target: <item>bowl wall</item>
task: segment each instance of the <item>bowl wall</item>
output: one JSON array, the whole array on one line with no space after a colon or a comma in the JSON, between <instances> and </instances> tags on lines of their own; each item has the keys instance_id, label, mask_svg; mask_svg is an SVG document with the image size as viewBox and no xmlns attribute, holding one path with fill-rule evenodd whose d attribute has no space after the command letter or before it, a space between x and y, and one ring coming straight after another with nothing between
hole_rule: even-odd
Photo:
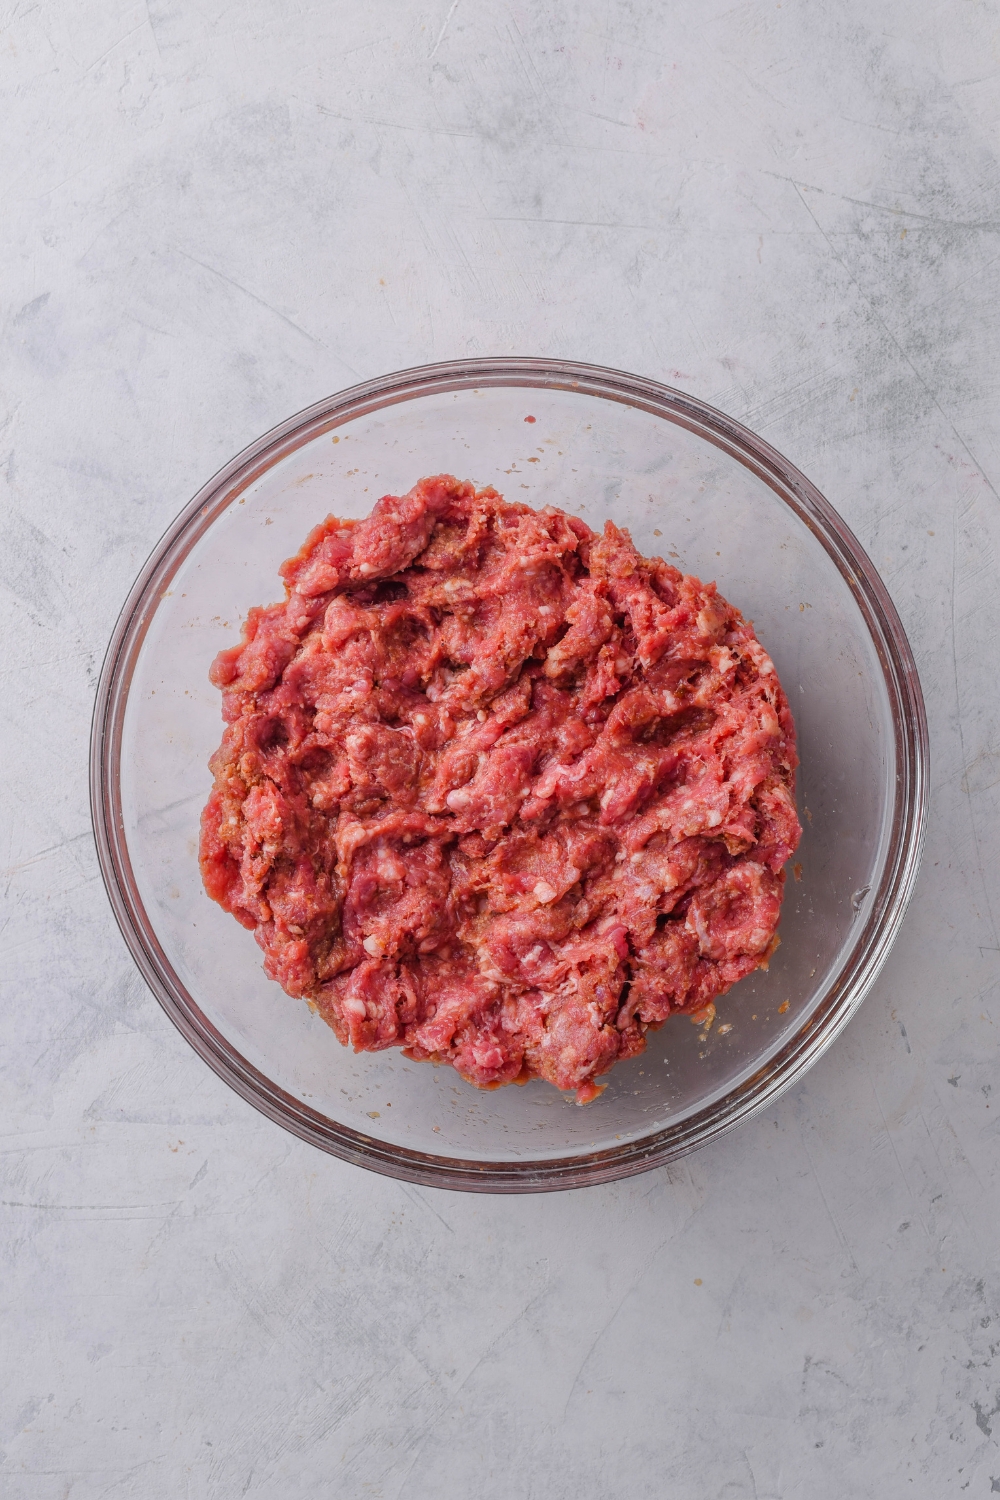
<instances>
[{"instance_id":1,"label":"bowl wall","mask_svg":"<svg viewBox=\"0 0 1000 1500\"><path fill-rule=\"evenodd\" d=\"M891 941L915 873L923 802L926 737L915 671L897 618L862 550L816 491L774 452L727 419L676 392L612 372L529 361L484 361L407 373L334 397L262 439L205 487L154 553L118 624L99 693L94 742L95 825L110 893L129 943L160 1000L213 1067L280 1123L340 1155L415 1180L499 1190L565 1186L638 1170L701 1142L765 1104L823 1049L865 994ZM265 978L254 938L204 895L197 865L198 818L212 782L206 762L221 738L220 697L206 677L215 652L236 640L249 607L282 597L278 566L327 513L364 516L378 497L440 470L496 487L510 500L560 506L599 528L607 517L630 529L638 548L709 580L749 618L774 661L796 718L801 762L797 795L804 829L795 878L789 871L779 949L768 970L744 980L719 1002L717 1024L707 1035L681 1017L650 1036L646 1054L613 1070L600 1100L580 1109L542 1082L490 1092L475 1091L449 1069L412 1063L396 1051L353 1056L308 1009Z\"/></svg>"}]
</instances>

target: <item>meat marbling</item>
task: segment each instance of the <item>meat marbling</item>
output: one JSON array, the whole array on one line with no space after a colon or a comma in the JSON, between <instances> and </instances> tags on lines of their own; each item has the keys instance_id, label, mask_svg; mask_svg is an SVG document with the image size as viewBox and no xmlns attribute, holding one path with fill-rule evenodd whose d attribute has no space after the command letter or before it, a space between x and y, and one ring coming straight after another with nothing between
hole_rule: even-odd
<instances>
[{"instance_id":1,"label":"meat marbling","mask_svg":"<svg viewBox=\"0 0 1000 1500\"><path fill-rule=\"evenodd\" d=\"M675 1012L697 1013L767 959L775 946L785 866L801 835L794 802L795 732L785 693L753 629L714 587L636 551L628 533L607 522L602 535L551 505L537 511L446 475L421 480L405 497L385 496L362 522L328 518L282 568L286 600L249 613L240 645L219 653L210 676L223 693L224 737L210 764L216 780L202 819L201 867L207 892L257 936L268 975L314 1008L358 1052L400 1045L411 1058L450 1063L472 1085L491 1087L539 1076L586 1102L599 1092L595 1079L645 1047L645 1033Z\"/></svg>"}]
</instances>

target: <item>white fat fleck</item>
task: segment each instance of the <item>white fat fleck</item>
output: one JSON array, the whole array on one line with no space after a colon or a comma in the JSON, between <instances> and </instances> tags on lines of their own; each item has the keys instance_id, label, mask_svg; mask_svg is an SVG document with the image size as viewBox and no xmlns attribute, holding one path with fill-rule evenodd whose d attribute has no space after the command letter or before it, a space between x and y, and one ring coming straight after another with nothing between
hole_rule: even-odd
<instances>
[{"instance_id":1,"label":"white fat fleck","mask_svg":"<svg viewBox=\"0 0 1000 1500\"><path fill-rule=\"evenodd\" d=\"M446 799L446 803L449 808L454 811L459 811L465 808L471 803L472 799L471 794L461 789L457 789L448 793Z\"/></svg>"},{"instance_id":2,"label":"white fat fleck","mask_svg":"<svg viewBox=\"0 0 1000 1500\"><path fill-rule=\"evenodd\" d=\"M375 571L375 565L367 563L361 563L358 567L358 572L363 575L367 576Z\"/></svg>"},{"instance_id":3,"label":"white fat fleck","mask_svg":"<svg viewBox=\"0 0 1000 1500\"><path fill-rule=\"evenodd\" d=\"M509 982L504 974L493 966L492 956L483 945L478 950L478 960L482 976L495 985Z\"/></svg>"},{"instance_id":4,"label":"white fat fleck","mask_svg":"<svg viewBox=\"0 0 1000 1500\"><path fill-rule=\"evenodd\" d=\"M426 725L428 721L427 716L421 713L419 713L414 715L414 723L421 726Z\"/></svg>"},{"instance_id":5,"label":"white fat fleck","mask_svg":"<svg viewBox=\"0 0 1000 1500\"><path fill-rule=\"evenodd\" d=\"M722 814L716 809L710 809L706 814L706 826L711 827L716 827L722 822Z\"/></svg>"},{"instance_id":6,"label":"white fat fleck","mask_svg":"<svg viewBox=\"0 0 1000 1500\"><path fill-rule=\"evenodd\" d=\"M602 809L605 809L609 804L615 793L615 789L610 786L600 798L600 805Z\"/></svg>"},{"instance_id":7,"label":"white fat fleck","mask_svg":"<svg viewBox=\"0 0 1000 1500\"><path fill-rule=\"evenodd\" d=\"M558 892L547 882L543 880L539 880L533 887L533 893L540 903L544 904L548 904L555 900Z\"/></svg>"},{"instance_id":8,"label":"white fat fleck","mask_svg":"<svg viewBox=\"0 0 1000 1500\"><path fill-rule=\"evenodd\" d=\"M383 946L375 936L368 936L363 941L362 945L367 953L374 958L380 958L385 955Z\"/></svg>"}]
</instances>

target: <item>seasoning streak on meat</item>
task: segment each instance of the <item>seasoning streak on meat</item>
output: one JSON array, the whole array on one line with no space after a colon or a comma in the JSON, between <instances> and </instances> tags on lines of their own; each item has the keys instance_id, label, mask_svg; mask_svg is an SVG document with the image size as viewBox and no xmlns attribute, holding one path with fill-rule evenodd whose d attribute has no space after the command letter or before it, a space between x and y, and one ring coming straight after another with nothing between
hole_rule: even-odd
<instances>
[{"instance_id":1,"label":"seasoning streak on meat","mask_svg":"<svg viewBox=\"0 0 1000 1500\"><path fill-rule=\"evenodd\" d=\"M363 522L328 518L282 568L287 599L249 614L241 644L219 654L210 676L223 693L224 738L210 764L216 781L202 819L201 868L208 893L257 935L269 977L312 1003L342 1041L361 1051L401 1045L410 1057L448 1063L479 1088L542 1077L586 1103L599 1092L594 1079L645 1046L645 1033L675 1012L697 1012L768 958L775 945L785 866L802 833L794 805L795 733L785 694L754 631L714 588L637 552L627 532L608 522L602 535L552 506L536 511L446 475L424 479L405 497L385 496Z\"/></svg>"}]
</instances>

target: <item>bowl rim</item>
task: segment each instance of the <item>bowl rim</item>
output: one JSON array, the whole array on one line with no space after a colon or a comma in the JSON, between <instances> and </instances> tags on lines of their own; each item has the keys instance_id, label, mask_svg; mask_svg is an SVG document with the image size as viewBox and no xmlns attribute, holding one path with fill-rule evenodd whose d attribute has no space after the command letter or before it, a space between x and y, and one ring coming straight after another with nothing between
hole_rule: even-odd
<instances>
[{"instance_id":1,"label":"bowl rim","mask_svg":"<svg viewBox=\"0 0 1000 1500\"><path fill-rule=\"evenodd\" d=\"M303 1140L356 1165L420 1185L492 1193L555 1191L615 1180L661 1165L724 1135L768 1107L826 1051L863 1002L888 955L914 887L925 833L929 787L929 741L925 709L915 661L897 611L876 569L847 525L814 484L765 440L700 399L645 377L578 361L500 355L416 366L359 383L303 409L248 445L204 484L162 535L140 571L113 629L96 692L90 743L90 804L99 865L113 913L135 963L168 1017L213 1071L259 1111ZM804 522L826 551L854 596L878 655L891 713L897 770L885 868L852 947L803 1026L752 1076L673 1126L590 1153L537 1160L479 1161L431 1154L377 1140L325 1116L284 1091L251 1064L209 1021L173 970L141 902L127 847L119 775L125 708L140 649L168 580L207 529L238 495L282 458L325 432L372 411L431 394L491 387L565 389L627 404L685 427L727 453L765 482Z\"/></svg>"}]
</instances>

